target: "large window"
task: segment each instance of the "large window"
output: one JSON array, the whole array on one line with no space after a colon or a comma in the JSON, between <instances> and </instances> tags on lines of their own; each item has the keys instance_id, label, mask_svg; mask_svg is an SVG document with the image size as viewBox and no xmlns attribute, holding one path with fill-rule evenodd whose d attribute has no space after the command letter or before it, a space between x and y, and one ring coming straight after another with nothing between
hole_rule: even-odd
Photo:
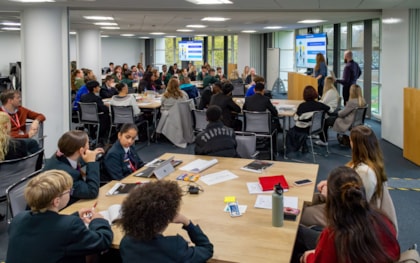
<instances>
[{"instance_id":1,"label":"large window","mask_svg":"<svg viewBox=\"0 0 420 263\"><path fill-rule=\"evenodd\" d=\"M380 39L380 34L381 30L380 26L381 24L379 20L373 20L372 23L372 64L371 68L372 72L372 79L371 102L371 109L372 113L375 117L379 117L381 113L380 109L381 101L381 94L380 71L380 67L379 69L380 61L380 54L381 50Z\"/></svg>"}]
</instances>

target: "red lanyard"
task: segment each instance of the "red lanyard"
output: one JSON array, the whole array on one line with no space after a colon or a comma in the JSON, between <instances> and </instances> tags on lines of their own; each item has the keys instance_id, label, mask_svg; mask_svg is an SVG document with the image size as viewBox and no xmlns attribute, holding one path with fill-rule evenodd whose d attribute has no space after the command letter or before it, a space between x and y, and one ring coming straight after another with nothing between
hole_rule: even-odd
<instances>
[{"instance_id":1,"label":"red lanyard","mask_svg":"<svg viewBox=\"0 0 420 263\"><path fill-rule=\"evenodd\" d=\"M2 108L4 112L8 113L10 119L13 124L18 128L20 128L21 127L19 117L17 113L17 112L13 114L9 113L5 108L6 107L2 107ZM15 119L12 117L13 115L15 118Z\"/></svg>"}]
</instances>

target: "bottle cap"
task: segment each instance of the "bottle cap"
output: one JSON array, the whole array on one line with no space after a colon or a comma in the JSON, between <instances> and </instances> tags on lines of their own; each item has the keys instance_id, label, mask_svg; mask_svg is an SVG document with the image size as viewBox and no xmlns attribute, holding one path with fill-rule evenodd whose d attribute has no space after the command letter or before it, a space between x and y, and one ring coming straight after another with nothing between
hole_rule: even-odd
<instances>
[{"instance_id":1,"label":"bottle cap","mask_svg":"<svg viewBox=\"0 0 420 263\"><path fill-rule=\"evenodd\" d=\"M274 191L278 194L280 195L283 194L283 189L280 184L276 184L274 187Z\"/></svg>"}]
</instances>

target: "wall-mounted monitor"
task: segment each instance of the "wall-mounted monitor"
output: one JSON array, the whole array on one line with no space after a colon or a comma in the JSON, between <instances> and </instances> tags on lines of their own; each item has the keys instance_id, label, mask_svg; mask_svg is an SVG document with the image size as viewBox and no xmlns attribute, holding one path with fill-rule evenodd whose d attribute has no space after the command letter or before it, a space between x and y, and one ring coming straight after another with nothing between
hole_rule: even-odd
<instances>
[{"instance_id":1,"label":"wall-mounted monitor","mask_svg":"<svg viewBox=\"0 0 420 263\"><path fill-rule=\"evenodd\" d=\"M203 41L180 41L178 42L179 60L184 61L202 61L203 59Z\"/></svg>"},{"instance_id":2,"label":"wall-mounted monitor","mask_svg":"<svg viewBox=\"0 0 420 263\"><path fill-rule=\"evenodd\" d=\"M320 33L316 34L298 35L296 37L296 44L295 48L296 52L295 53L296 67L301 68L314 68L316 64L316 56L318 53L322 53L326 60L327 42L327 33Z\"/></svg>"}]
</instances>

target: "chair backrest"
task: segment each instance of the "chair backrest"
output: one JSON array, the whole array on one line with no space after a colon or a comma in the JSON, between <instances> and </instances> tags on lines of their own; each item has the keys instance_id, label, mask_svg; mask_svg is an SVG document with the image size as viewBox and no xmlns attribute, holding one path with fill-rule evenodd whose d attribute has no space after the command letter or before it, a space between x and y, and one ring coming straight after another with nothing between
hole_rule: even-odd
<instances>
[{"instance_id":1,"label":"chair backrest","mask_svg":"<svg viewBox=\"0 0 420 263\"><path fill-rule=\"evenodd\" d=\"M245 95L245 88L244 84L240 83L233 83L232 82L233 86L232 96L239 97L244 97Z\"/></svg>"},{"instance_id":2,"label":"chair backrest","mask_svg":"<svg viewBox=\"0 0 420 263\"><path fill-rule=\"evenodd\" d=\"M199 97L194 98L195 107L198 108L200 104L201 98L201 96L197 96Z\"/></svg>"},{"instance_id":3,"label":"chair backrest","mask_svg":"<svg viewBox=\"0 0 420 263\"><path fill-rule=\"evenodd\" d=\"M43 122L39 122L39 124L37 136L34 136L33 139L34 139L38 142L39 148L44 148L44 140L46 136L44 136L44 124ZM32 124L33 120L27 120L26 123L26 130L29 131L29 129Z\"/></svg>"},{"instance_id":4,"label":"chair backrest","mask_svg":"<svg viewBox=\"0 0 420 263\"><path fill-rule=\"evenodd\" d=\"M80 118L79 121L81 123L97 123L101 122L99 121L97 105L95 102L89 103L78 102L79 106L79 112L80 110L79 117Z\"/></svg>"},{"instance_id":5,"label":"chair backrest","mask_svg":"<svg viewBox=\"0 0 420 263\"><path fill-rule=\"evenodd\" d=\"M256 143L257 138L255 133L241 132L235 132L235 136L237 144L237 146L236 150L238 154L241 158L245 158L249 159L253 158L256 152Z\"/></svg>"},{"instance_id":6,"label":"chair backrest","mask_svg":"<svg viewBox=\"0 0 420 263\"><path fill-rule=\"evenodd\" d=\"M24 191L29 180L37 175L42 171L37 171L24 178L7 188L6 193L8 205L8 208L10 212L10 218L14 217L21 212L26 210L27 203L24 197Z\"/></svg>"},{"instance_id":7,"label":"chair backrest","mask_svg":"<svg viewBox=\"0 0 420 263\"><path fill-rule=\"evenodd\" d=\"M43 159L44 149L37 152L19 159L9 160L4 161L0 162L0 199L5 198L6 194L6 189L10 186L19 181L23 178L34 172L43 169Z\"/></svg>"},{"instance_id":8,"label":"chair backrest","mask_svg":"<svg viewBox=\"0 0 420 263\"><path fill-rule=\"evenodd\" d=\"M191 112L193 112L194 124L194 130L197 131L202 131L206 128L208 123L206 115L206 110L199 110L195 109Z\"/></svg>"},{"instance_id":9,"label":"chair backrest","mask_svg":"<svg viewBox=\"0 0 420 263\"><path fill-rule=\"evenodd\" d=\"M177 104L179 108L179 112L181 115L181 121L182 129L184 134L184 138L194 138L193 126L192 109L193 101L194 100L190 99L186 101L178 102Z\"/></svg>"},{"instance_id":10,"label":"chair backrest","mask_svg":"<svg viewBox=\"0 0 420 263\"><path fill-rule=\"evenodd\" d=\"M354 118L353 122L351 126L351 128L364 124L365 116L366 116L367 106L363 106L365 107L359 107L355 109Z\"/></svg>"},{"instance_id":11,"label":"chair backrest","mask_svg":"<svg viewBox=\"0 0 420 263\"><path fill-rule=\"evenodd\" d=\"M321 111L315 111L313 114L309 131L309 134L317 134L323 131L323 127L325 112Z\"/></svg>"},{"instance_id":12,"label":"chair backrest","mask_svg":"<svg viewBox=\"0 0 420 263\"><path fill-rule=\"evenodd\" d=\"M111 116L112 124L118 124L131 123L135 123L133 110L132 106L119 106L111 105Z\"/></svg>"},{"instance_id":13,"label":"chair backrest","mask_svg":"<svg viewBox=\"0 0 420 263\"><path fill-rule=\"evenodd\" d=\"M244 117L244 126L243 131L248 132L262 133L266 133L270 134L271 132L271 116L270 112L261 112L245 111L244 109L243 113Z\"/></svg>"}]
</instances>

